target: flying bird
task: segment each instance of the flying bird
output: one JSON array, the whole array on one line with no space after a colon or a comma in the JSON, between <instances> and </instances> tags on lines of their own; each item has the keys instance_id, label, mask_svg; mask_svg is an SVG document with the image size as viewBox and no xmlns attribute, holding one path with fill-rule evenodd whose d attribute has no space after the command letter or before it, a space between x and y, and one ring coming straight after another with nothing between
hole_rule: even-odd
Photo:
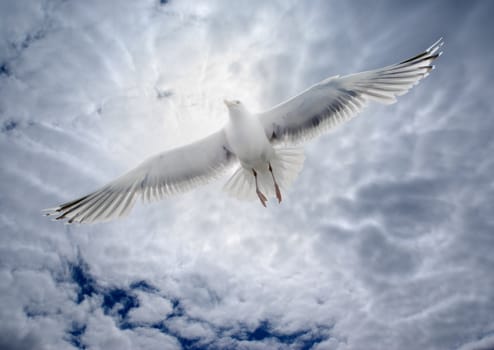
<instances>
[{"instance_id":1,"label":"flying bird","mask_svg":"<svg viewBox=\"0 0 494 350\"><path fill-rule=\"evenodd\" d=\"M304 158L302 143L357 115L370 100L386 104L396 103L396 97L404 94L434 69L432 62L441 55L440 49L443 44L442 37L422 53L401 62L378 69L342 76L332 76L321 81L295 96L261 113L251 113L243 103L237 100L225 100L230 119L222 129L196 142L155 155L127 173L94 192L46 211L46 215L54 215L56 220L65 220L69 223L89 223L109 220L127 214L140 196L146 201L158 200L170 195L186 191L216 178L233 165L238 167L223 188L238 199L258 199L265 208L268 198L275 198L280 204L282 200L282 190L286 190L302 169Z\"/></svg>"}]
</instances>

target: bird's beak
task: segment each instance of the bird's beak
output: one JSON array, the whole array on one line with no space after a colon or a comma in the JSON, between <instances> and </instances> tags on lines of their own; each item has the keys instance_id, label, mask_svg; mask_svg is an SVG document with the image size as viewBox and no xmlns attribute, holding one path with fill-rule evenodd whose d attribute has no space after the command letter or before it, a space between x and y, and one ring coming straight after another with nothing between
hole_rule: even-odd
<instances>
[{"instance_id":1,"label":"bird's beak","mask_svg":"<svg viewBox=\"0 0 494 350\"><path fill-rule=\"evenodd\" d=\"M225 99L224 102L227 107L231 107L233 104L233 102Z\"/></svg>"}]
</instances>

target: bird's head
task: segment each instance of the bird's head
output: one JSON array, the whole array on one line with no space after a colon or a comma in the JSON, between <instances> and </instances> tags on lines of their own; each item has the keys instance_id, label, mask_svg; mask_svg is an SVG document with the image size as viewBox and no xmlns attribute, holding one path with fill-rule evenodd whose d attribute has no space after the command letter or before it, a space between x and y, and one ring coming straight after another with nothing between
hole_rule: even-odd
<instances>
[{"instance_id":1,"label":"bird's head","mask_svg":"<svg viewBox=\"0 0 494 350\"><path fill-rule=\"evenodd\" d=\"M239 110L240 110L243 108L244 108L242 103L238 100L226 100L225 98L224 102L227 107L230 111Z\"/></svg>"},{"instance_id":2,"label":"bird's head","mask_svg":"<svg viewBox=\"0 0 494 350\"><path fill-rule=\"evenodd\" d=\"M248 112L244 105L238 100L224 100L224 102L228 109L230 118L234 119L234 120L239 118L240 117L245 115L249 113Z\"/></svg>"}]
</instances>

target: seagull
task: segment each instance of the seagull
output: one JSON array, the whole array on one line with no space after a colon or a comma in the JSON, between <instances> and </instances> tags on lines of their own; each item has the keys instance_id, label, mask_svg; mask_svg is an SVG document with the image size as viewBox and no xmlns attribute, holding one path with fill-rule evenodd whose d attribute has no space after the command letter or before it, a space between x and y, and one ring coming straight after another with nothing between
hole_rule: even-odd
<instances>
[{"instance_id":1,"label":"seagull","mask_svg":"<svg viewBox=\"0 0 494 350\"><path fill-rule=\"evenodd\" d=\"M381 68L343 76L338 75L326 78L297 95L261 113L251 113L240 100L223 100L229 112L229 120L222 129L196 142L160 153L146 160L137 167L92 193L50 209L46 209L46 215L55 216L55 220L64 220L68 223L91 223L111 220L128 214L139 196L147 202L161 199L170 195L184 192L217 178L233 166L238 166L224 187L225 192L242 200L258 199L265 208L269 198L275 198L281 204L283 191L287 189L302 169L304 160L303 143L318 136L337 125L356 116L370 100L389 105L396 102L396 97L404 94L434 69L432 62L442 54L442 37L422 53L398 63Z\"/></svg>"}]
</instances>

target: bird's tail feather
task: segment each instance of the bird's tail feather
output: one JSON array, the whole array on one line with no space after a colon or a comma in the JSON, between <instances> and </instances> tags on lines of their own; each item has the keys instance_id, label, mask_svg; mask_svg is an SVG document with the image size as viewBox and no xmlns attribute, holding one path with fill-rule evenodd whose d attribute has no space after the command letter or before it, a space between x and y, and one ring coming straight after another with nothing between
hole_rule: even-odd
<instances>
[{"instance_id":1,"label":"bird's tail feather","mask_svg":"<svg viewBox=\"0 0 494 350\"><path fill-rule=\"evenodd\" d=\"M291 147L289 148L275 148L275 155L271 162L271 164L275 178L282 191L286 191L297 177L303 166L304 160L304 152L302 147ZM257 199L255 181L252 170L243 168L241 165L234 173L224 186L224 190L230 195L241 200L253 200ZM268 197L275 197L275 189L271 173L270 173L267 164L265 169L256 169L259 189Z\"/></svg>"}]
</instances>

